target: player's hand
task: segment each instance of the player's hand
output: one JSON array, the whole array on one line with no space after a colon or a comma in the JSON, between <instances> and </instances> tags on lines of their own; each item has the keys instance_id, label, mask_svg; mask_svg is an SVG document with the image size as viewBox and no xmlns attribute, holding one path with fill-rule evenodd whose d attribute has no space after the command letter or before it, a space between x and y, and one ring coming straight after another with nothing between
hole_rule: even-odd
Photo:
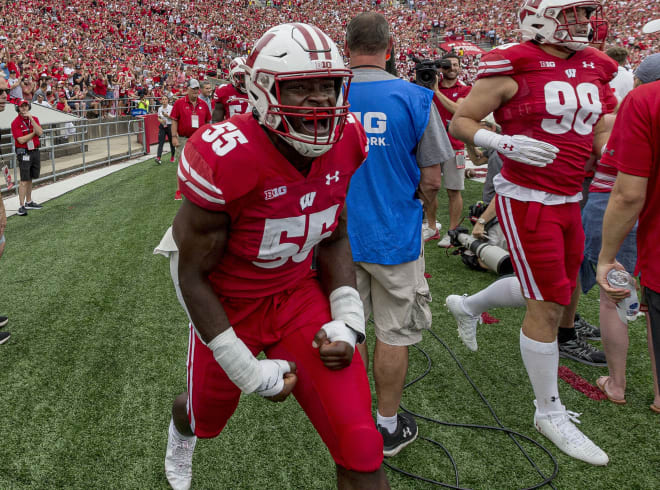
<instances>
[{"instance_id":1,"label":"player's hand","mask_svg":"<svg viewBox=\"0 0 660 490\"><path fill-rule=\"evenodd\" d=\"M613 263L602 262L598 262L596 274L596 280L599 285L613 302L617 303L627 297L632 293L627 289L613 288L607 280L607 275L611 269L624 270L626 269L617 261L615 259Z\"/></svg>"},{"instance_id":2,"label":"player's hand","mask_svg":"<svg viewBox=\"0 0 660 490\"><path fill-rule=\"evenodd\" d=\"M295 363L283 360L277 360L268 359L258 361L262 371L262 383L254 392L274 402L281 402L285 400L292 391L297 381L296 370L297 369Z\"/></svg>"},{"instance_id":3,"label":"player's hand","mask_svg":"<svg viewBox=\"0 0 660 490\"><path fill-rule=\"evenodd\" d=\"M172 139L172 143L175 148L179 146L179 141L178 136L173 136Z\"/></svg>"},{"instance_id":4,"label":"player's hand","mask_svg":"<svg viewBox=\"0 0 660 490\"><path fill-rule=\"evenodd\" d=\"M316 334L313 341L312 346L319 350L320 357L325 367L331 370L339 370L348 366L352 361L354 350L355 340L357 336L354 332L342 322L338 321L333 321L324 325Z\"/></svg>"},{"instance_id":5,"label":"player's hand","mask_svg":"<svg viewBox=\"0 0 660 490\"><path fill-rule=\"evenodd\" d=\"M553 162L559 149L553 145L548 143L521 135L517 135L511 136L502 134L497 143L497 151L508 158L523 163L533 166L544 167Z\"/></svg>"}]
</instances>

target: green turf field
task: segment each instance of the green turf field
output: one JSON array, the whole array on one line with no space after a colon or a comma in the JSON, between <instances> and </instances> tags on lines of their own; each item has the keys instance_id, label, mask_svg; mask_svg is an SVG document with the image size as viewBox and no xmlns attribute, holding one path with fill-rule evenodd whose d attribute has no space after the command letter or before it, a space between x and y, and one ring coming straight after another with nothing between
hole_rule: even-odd
<instances>
[{"instance_id":1,"label":"green turf field","mask_svg":"<svg viewBox=\"0 0 660 490\"><path fill-rule=\"evenodd\" d=\"M46 203L42 211L30 211L28 217L10 217L6 231L7 248L0 262L1 314L9 315L12 338L0 348L0 489L137 489L168 488L162 469L172 398L185 389L185 364L188 334L185 316L175 297L166 259L151 254L180 204L173 201L175 165L144 162ZM293 399L275 405L257 396L246 396L220 438L199 442L194 456L194 489L325 489L334 487L334 465L319 437ZM456 463L461 487L485 489L512 489L532 486L543 480L504 432L450 426L455 423L497 425L495 420L443 345L428 333L420 345L432 359L431 374L405 391L404 402L409 409L444 422L443 426L419 419L420 434L443 444ZM548 443L560 466L555 487L569 489L660 488L660 417L651 413L652 385L643 321L632 323L628 375L627 406L619 407L605 401L593 401L560 381L561 398L570 411L583 412L581 428L610 455L610 465L599 469L566 457ZM501 323L479 326L479 350L471 354L458 339L454 322L444 306L445 295L475 292L495 279L494 274L469 271L456 256L448 256L432 242L425 248L433 298L433 331L444 340L494 409L503 425L546 444L532 426L533 394L520 359L518 341L522 310L491 310ZM442 449L422 439L389 462L432 479L456 484L452 464ZM593 384L606 370L564 360L560 361ZM521 443L546 476L552 473L552 461L530 443ZM418 482L387 470L393 489L431 488L429 484ZM591 322L597 321L597 291L582 298L580 312ZM424 371L428 363L422 353L412 348L409 374L410 380ZM481 185L467 181L466 206L480 197ZM446 225L446 194L440 194L440 220Z\"/></svg>"}]
</instances>

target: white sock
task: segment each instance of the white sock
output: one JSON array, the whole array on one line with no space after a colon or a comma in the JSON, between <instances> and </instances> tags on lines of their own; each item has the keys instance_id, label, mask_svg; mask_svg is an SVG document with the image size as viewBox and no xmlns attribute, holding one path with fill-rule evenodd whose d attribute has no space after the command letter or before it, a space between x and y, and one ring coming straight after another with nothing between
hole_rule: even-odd
<instances>
[{"instance_id":1,"label":"white sock","mask_svg":"<svg viewBox=\"0 0 660 490\"><path fill-rule=\"evenodd\" d=\"M523 362L531 382L536 399L538 412L542 414L555 411L561 411L562 407L558 392L558 371L559 357L557 341L550 343L536 341L525 336L521 328L520 335L520 349Z\"/></svg>"},{"instance_id":2,"label":"white sock","mask_svg":"<svg viewBox=\"0 0 660 490\"><path fill-rule=\"evenodd\" d=\"M191 436L182 435L176 428L173 422L173 419L171 419L169 429L172 435L178 439L181 440L185 441L190 440L195 438L196 436L193 435Z\"/></svg>"},{"instance_id":3,"label":"white sock","mask_svg":"<svg viewBox=\"0 0 660 490\"><path fill-rule=\"evenodd\" d=\"M377 425L386 429L391 434L395 432L397 427L397 415L389 417L384 417L377 411Z\"/></svg>"},{"instance_id":4,"label":"white sock","mask_svg":"<svg viewBox=\"0 0 660 490\"><path fill-rule=\"evenodd\" d=\"M521 290L519 281L516 276L508 276L494 282L484 289L473 295L466 297L463 303L463 307L466 313L473 316L478 316L491 308L500 307L520 307L525 306L525 300Z\"/></svg>"}]
</instances>

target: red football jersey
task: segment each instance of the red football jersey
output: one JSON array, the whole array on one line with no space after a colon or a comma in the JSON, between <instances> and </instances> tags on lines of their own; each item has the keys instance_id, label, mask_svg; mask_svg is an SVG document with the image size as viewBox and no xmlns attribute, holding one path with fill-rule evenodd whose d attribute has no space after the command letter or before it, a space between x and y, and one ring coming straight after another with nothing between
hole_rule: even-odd
<instances>
[{"instance_id":1,"label":"red football jersey","mask_svg":"<svg viewBox=\"0 0 660 490\"><path fill-rule=\"evenodd\" d=\"M629 93L623 101L619 111L603 157L603 162L617 167L620 172L646 178L648 179L646 198L643 208L639 216L639 224L637 232L638 258L636 273L641 272L641 284L660 293L660 262L657 257L657 245L660 241L660 215L658 211L660 203L660 132L660 81L654 81L640 86Z\"/></svg>"},{"instance_id":2,"label":"red football jersey","mask_svg":"<svg viewBox=\"0 0 660 490\"><path fill-rule=\"evenodd\" d=\"M214 105L219 103L223 105L225 117L226 120L235 115L247 113L251 111L251 104L249 103L247 94L244 94L237 90L233 85L228 83L220 86L215 90L214 97Z\"/></svg>"},{"instance_id":3,"label":"red football jersey","mask_svg":"<svg viewBox=\"0 0 660 490\"><path fill-rule=\"evenodd\" d=\"M314 160L309 174L305 177L277 150L263 129L250 113L226 121L204 126L187 142L179 164L178 173L180 188L188 200L205 209L227 213L231 219L230 237L223 258L210 276L215 292L221 296L242 297L264 296L285 290L310 273L313 247L333 232L344 205L350 178L365 159L368 151L366 136L360 123L350 116L341 139L328 152Z\"/></svg>"},{"instance_id":4,"label":"red football jersey","mask_svg":"<svg viewBox=\"0 0 660 490\"><path fill-rule=\"evenodd\" d=\"M462 82L458 81L453 87L445 88L439 85L438 88L440 92L454 102L455 102L460 98L466 98L472 87L461 83ZM453 114L444 107L436 96L433 100L443 121L446 125L447 129L453 116ZM447 131L447 134L454 150L459 150L464 149L464 142L455 138Z\"/></svg>"},{"instance_id":5,"label":"red football jersey","mask_svg":"<svg viewBox=\"0 0 660 490\"><path fill-rule=\"evenodd\" d=\"M502 176L514 184L559 195L575 195L582 190L585 164L591 153L593 142L593 128L604 114L612 112L618 103L608 83L617 74L618 64L599 50L588 47L565 60L547 53L531 41L520 44L504 45L490 51L481 58L477 79L493 76L510 76L518 83L518 91L514 97L494 112L495 120L501 125L504 134L513 135L519 134L550 143L560 149L553 163L543 168L534 167L502 157L503 163Z\"/></svg>"}]
</instances>

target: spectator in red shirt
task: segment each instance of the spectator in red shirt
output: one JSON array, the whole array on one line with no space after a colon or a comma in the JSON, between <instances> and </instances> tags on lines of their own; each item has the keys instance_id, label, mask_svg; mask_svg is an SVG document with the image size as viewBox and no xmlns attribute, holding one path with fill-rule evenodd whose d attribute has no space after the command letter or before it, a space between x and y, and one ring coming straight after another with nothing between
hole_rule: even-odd
<instances>
[{"instance_id":1,"label":"spectator in red shirt","mask_svg":"<svg viewBox=\"0 0 660 490\"><path fill-rule=\"evenodd\" d=\"M39 138L43 133L38 119L30 114L31 104L25 100L20 100L16 108L18 115L11 124L11 130L15 145L17 158L19 162L20 173L19 194L19 208L17 212L18 216L27 216L27 209L39 209L43 207L32 200L32 180L39 177L40 169Z\"/></svg>"},{"instance_id":2,"label":"spectator in red shirt","mask_svg":"<svg viewBox=\"0 0 660 490\"><path fill-rule=\"evenodd\" d=\"M211 113L206 102L199 98L200 88L199 80L191 79L188 83L187 95L179 99L175 102L171 113L172 125L172 142L176 150L174 163L177 163L187 140L202 126L211 121ZM181 193L178 187L175 196L175 200L181 200Z\"/></svg>"}]
</instances>

